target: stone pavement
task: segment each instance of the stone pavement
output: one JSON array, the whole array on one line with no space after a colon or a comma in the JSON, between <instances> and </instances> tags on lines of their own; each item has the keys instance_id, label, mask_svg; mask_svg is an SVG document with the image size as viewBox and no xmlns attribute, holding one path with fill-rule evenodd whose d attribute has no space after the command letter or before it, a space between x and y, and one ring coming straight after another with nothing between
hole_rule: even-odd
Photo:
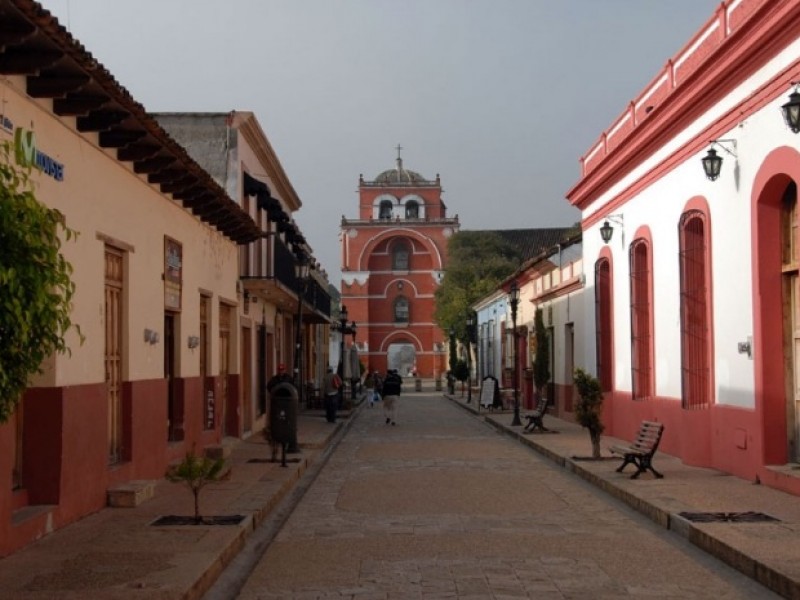
<instances>
[{"instance_id":1,"label":"stone pavement","mask_svg":"<svg viewBox=\"0 0 800 600\"><path fill-rule=\"evenodd\" d=\"M192 496L184 486L159 481L154 498L134 508L108 508L49 535L25 549L0 560L0 597L6 599L146 599L200 598L243 546L256 527L273 514L278 503L295 487L301 475L343 436L350 421L328 424L320 414L300 414L298 421L298 436L302 451L299 462L290 462L285 469L276 464L247 461L269 457L269 448L259 436L232 443L230 480L207 486L200 501L203 515L245 515L240 526L157 527L149 525L161 515L192 515ZM617 462L580 460L590 454L589 435L577 425L548 416L544 424L557 433L522 434L521 427L511 427L511 412L476 412L477 398L469 406L457 395L451 401L586 480L786 598L800 598L800 498L711 470L686 466L677 458L658 452L653 465L666 476L658 481L648 473L633 481L624 473L615 473ZM677 515L682 511L743 513L751 511L768 514L780 521L755 523L723 522L693 523ZM603 449L623 440L603 438Z\"/></svg>"}]
</instances>

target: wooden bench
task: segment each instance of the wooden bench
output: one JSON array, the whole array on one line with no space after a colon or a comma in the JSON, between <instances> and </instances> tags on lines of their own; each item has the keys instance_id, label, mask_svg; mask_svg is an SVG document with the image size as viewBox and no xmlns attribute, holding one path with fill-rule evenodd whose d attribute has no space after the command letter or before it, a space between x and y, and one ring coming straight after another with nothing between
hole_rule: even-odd
<instances>
[{"instance_id":1,"label":"wooden bench","mask_svg":"<svg viewBox=\"0 0 800 600\"><path fill-rule=\"evenodd\" d=\"M613 446L608 449L613 453L623 457L623 463L615 471L620 472L629 464L634 464L638 469L630 478L635 479L645 471L649 470L658 478L663 478L662 474L655 470L652 464L652 459L659 445L665 426L661 423L644 420L641 424L635 440L630 446Z\"/></svg>"},{"instance_id":2,"label":"wooden bench","mask_svg":"<svg viewBox=\"0 0 800 600\"><path fill-rule=\"evenodd\" d=\"M548 405L548 399L541 395L540 394L536 407L533 412L524 416L528 421L524 429L525 432L534 432L537 428L542 432L550 431L543 426L543 418L546 413Z\"/></svg>"}]
</instances>

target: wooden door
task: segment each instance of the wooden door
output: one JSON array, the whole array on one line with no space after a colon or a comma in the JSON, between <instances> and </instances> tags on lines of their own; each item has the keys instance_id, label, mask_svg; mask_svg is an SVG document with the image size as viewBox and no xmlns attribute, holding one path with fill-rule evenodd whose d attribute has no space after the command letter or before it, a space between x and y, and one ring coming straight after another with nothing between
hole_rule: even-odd
<instances>
[{"instance_id":1,"label":"wooden door","mask_svg":"<svg viewBox=\"0 0 800 600\"><path fill-rule=\"evenodd\" d=\"M228 435L228 430L227 413L228 391L229 362L230 356L230 319L231 310L228 305L220 304L219 346L220 358L219 377L220 375L220 398L217 404L221 409L222 431L223 435Z\"/></svg>"},{"instance_id":2,"label":"wooden door","mask_svg":"<svg viewBox=\"0 0 800 600\"><path fill-rule=\"evenodd\" d=\"M104 308L105 330L105 352L104 357L108 412L107 425L109 462L112 464L121 461L122 441L121 395L122 373L122 327L123 269L123 253L115 248L105 246L105 304Z\"/></svg>"}]
</instances>

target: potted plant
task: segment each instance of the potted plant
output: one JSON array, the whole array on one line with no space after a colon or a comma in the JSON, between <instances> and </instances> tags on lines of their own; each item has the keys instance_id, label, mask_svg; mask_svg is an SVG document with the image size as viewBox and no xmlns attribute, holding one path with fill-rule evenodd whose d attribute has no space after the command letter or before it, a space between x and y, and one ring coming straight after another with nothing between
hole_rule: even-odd
<instances>
[{"instance_id":1,"label":"potted plant","mask_svg":"<svg viewBox=\"0 0 800 600\"><path fill-rule=\"evenodd\" d=\"M600 448L600 441L604 426L601 420L603 397L599 380L580 368L576 368L574 374L574 384L579 396L579 400L575 408L575 416L578 423L589 431L592 448L592 459L601 459Z\"/></svg>"},{"instance_id":2,"label":"potted plant","mask_svg":"<svg viewBox=\"0 0 800 600\"><path fill-rule=\"evenodd\" d=\"M549 350L548 335L543 323L542 310L538 306L535 311L534 322L534 331L536 347L536 352L533 364L533 380L537 396L537 401L534 405L538 404L538 398L545 394L546 387L550 380L551 376L549 369L550 361Z\"/></svg>"}]
</instances>

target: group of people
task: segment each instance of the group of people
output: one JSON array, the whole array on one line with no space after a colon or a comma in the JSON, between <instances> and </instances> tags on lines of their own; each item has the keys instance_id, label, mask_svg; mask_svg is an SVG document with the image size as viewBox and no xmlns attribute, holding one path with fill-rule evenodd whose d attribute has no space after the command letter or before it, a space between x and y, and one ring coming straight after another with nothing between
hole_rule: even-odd
<instances>
[{"instance_id":1,"label":"group of people","mask_svg":"<svg viewBox=\"0 0 800 600\"><path fill-rule=\"evenodd\" d=\"M387 425L396 425L397 404L402 390L402 378L396 369L389 369L383 378L377 370L368 374L365 380L364 385L367 390L367 401L370 408L377 402L383 401L385 421ZM342 383L340 376L329 366L323 382L324 405L326 420L331 423L336 423L336 413L339 403L339 396ZM272 393L273 388L281 383L292 383L292 378L286 371L285 365L280 364L276 375L271 378L267 385L268 390Z\"/></svg>"},{"instance_id":2,"label":"group of people","mask_svg":"<svg viewBox=\"0 0 800 600\"><path fill-rule=\"evenodd\" d=\"M397 404L402 390L402 378L396 369L389 369L384 379L377 370L366 376L365 386L367 390L367 401L370 408L377 402L382 401L383 405L386 424L396 425Z\"/></svg>"}]
</instances>

